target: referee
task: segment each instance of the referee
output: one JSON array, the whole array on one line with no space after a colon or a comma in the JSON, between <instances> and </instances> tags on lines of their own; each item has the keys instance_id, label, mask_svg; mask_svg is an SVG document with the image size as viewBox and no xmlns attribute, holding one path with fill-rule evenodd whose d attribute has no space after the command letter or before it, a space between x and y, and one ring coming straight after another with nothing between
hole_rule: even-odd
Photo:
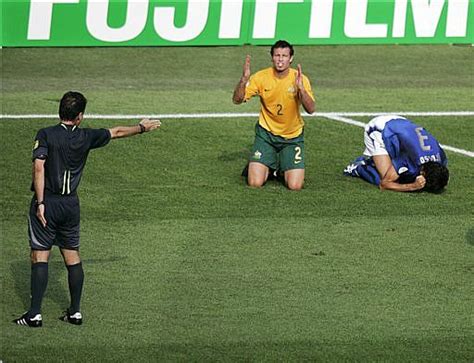
<instances>
[{"instance_id":1,"label":"referee","mask_svg":"<svg viewBox=\"0 0 474 363\"><path fill-rule=\"evenodd\" d=\"M37 134L33 151L32 190L34 194L29 211L28 229L31 252L31 305L29 310L13 322L19 325L34 327L42 327L41 304L48 280L48 260L52 246L56 245L60 248L68 273L68 282L71 301L69 307L60 319L66 322L77 325L82 324L80 305L84 276L79 250L80 244L79 232L80 228L80 209L77 191L90 150L107 145L111 139L127 137L151 131L160 127L160 121L145 119L135 126L120 126L109 129L80 128L87 102L86 98L79 92L67 92L60 101L59 114L61 122L54 126L41 129Z\"/></svg>"}]
</instances>

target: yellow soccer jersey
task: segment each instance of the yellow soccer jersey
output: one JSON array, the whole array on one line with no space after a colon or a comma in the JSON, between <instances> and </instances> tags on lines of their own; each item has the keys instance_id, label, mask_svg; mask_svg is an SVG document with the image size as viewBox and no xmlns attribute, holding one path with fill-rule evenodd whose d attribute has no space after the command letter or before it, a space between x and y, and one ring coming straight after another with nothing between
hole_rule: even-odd
<instances>
[{"instance_id":1,"label":"yellow soccer jersey","mask_svg":"<svg viewBox=\"0 0 474 363\"><path fill-rule=\"evenodd\" d=\"M261 70L251 76L245 90L245 96L244 101L247 101L254 96L260 96L261 108L259 118L259 124L268 131L275 135L281 136L285 138L293 138L299 136L302 132L304 122L301 116L300 109L300 102L298 98L296 84L297 70L293 69L289 69L289 74L283 78L276 77L272 67ZM309 79L303 75L303 85L308 94L314 99Z\"/></svg>"}]
</instances>

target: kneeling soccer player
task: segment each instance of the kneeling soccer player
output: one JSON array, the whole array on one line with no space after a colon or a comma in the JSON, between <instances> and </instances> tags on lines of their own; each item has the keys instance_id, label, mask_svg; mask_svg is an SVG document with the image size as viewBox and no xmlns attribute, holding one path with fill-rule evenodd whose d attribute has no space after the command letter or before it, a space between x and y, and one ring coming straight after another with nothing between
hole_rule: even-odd
<instances>
[{"instance_id":1,"label":"kneeling soccer player","mask_svg":"<svg viewBox=\"0 0 474 363\"><path fill-rule=\"evenodd\" d=\"M309 79L302 72L302 67L298 64L297 69L291 68L294 52L292 45L283 40L279 40L270 49L272 66L259 71L251 76L250 67L250 55L245 58L242 77L234 89L233 100L234 104L240 104L255 96L260 98L261 107L259 119L255 129L255 139L246 175L248 185L252 187L262 187L273 175L273 170L282 173L286 186L291 190L299 190L303 188L305 171L304 146L304 124L300 109L301 105L308 114L315 112L315 100Z\"/></svg>"},{"instance_id":2,"label":"kneeling soccer player","mask_svg":"<svg viewBox=\"0 0 474 363\"><path fill-rule=\"evenodd\" d=\"M358 177L380 187L381 190L389 190L402 192L419 191L424 191L436 193L443 191L449 180L449 172L447 168L447 158L444 151L434 137L422 127L401 116L395 115L386 115L373 118L366 126L364 133L365 150L362 156L356 159L344 169L344 175Z\"/></svg>"}]
</instances>

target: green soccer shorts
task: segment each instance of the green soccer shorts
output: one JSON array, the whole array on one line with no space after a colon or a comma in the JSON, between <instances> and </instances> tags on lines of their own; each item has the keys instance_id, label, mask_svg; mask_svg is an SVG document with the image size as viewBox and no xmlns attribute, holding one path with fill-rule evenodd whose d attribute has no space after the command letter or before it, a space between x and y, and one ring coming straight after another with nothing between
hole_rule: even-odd
<instances>
[{"instance_id":1,"label":"green soccer shorts","mask_svg":"<svg viewBox=\"0 0 474 363\"><path fill-rule=\"evenodd\" d=\"M280 136L273 135L273 134L266 130L257 123L255 130L256 134L254 143L249 160L251 162L258 162L263 164L272 169L277 169L283 172L294 169L305 169L304 148L304 137L303 133L297 137L290 139L286 139Z\"/></svg>"}]
</instances>

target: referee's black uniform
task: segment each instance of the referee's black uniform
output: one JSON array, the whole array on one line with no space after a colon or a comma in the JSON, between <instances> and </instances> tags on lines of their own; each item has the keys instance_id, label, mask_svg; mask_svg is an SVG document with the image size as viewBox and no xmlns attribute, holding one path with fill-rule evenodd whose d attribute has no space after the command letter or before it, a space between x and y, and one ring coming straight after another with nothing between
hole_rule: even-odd
<instances>
[{"instance_id":1,"label":"referee's black uniform","mask_svg":"<svg viewBox=\"0 0 474 363\"><path fill-rule=\"evenodd\" d=\"M36 216L37 209L36 196L32 199L29 215L29 237L32 250L50 250L54 244L61 248L78 250L79 244L80 210L78 197L76 192L81 179L88 155L90 150L107 145L111 138L110 130L106 129L91 129L60 123L54 126L41 129L37 134L33 154L33 160L38 159L45 160L45 182L44 193L45 217L48 222L45 228Z\"/></svg>"},{"instance_id":2,"label":"referee's black uniform","mask_svg":"<svg viewBox=\"0 0 474 363\"><path fill-rule=\"evenodd\" d=\"M84 273L79 253L80 241L80 210L77 191L90 150L107 145L111 139L133 136L157 129L161 124L159 120L143 119L137 126L117 126L110 129L101 129L79 128L88 100L79 92L70 91L64 94L60 102L59 111L60 123L54 126L41 129L37 134L33 154L33 182L32 189L35 193L31 203L28 219L28 231L31 250L31 302L30 309L20 317L13 320L14 324L32 327L42 327L41 305L48 281L48 263L51 250L54 244L59 247L68 272L68 284L71 301L70 305L59 319L75 325L82 325L82 315L80 310Z\"/></svg>"}]
</instances>

